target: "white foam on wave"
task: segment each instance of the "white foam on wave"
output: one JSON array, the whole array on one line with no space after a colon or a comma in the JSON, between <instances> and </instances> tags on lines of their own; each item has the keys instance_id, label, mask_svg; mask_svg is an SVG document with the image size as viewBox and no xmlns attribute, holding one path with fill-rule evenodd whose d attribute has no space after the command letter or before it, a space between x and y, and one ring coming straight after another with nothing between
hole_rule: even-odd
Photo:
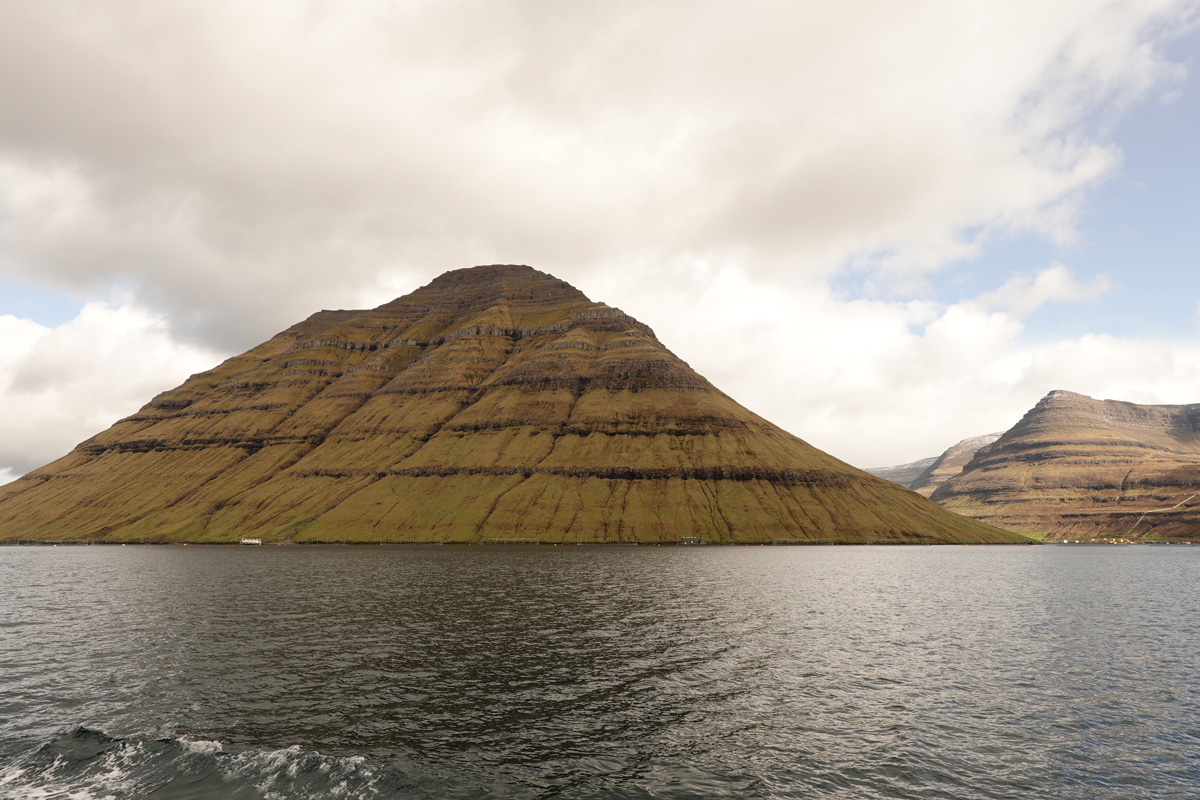
<instances>
[{"instance_id":1,"label":"white foam on wave","mask_svg":"<svg viewBox=\"0 0 1200 800\"><path fill-rule=\"evenodd\" d=\"M28 782L25 769L13 768L0 775L0 795L7 800L117 800L116 796L110 793L96 794L86 789L69 786L57 786L52 783L33 784Z\"/></svg>"},{"instance_id":2,"label":"white foam on wave","mask_svg":"<svg viewBox=\"0 0 1200 800\"><path fill-rule=\"evenodd\" d=\"M185 750L195 754L215 756L225 754L225 749L222 742L214 740L194 740L183 737L176 739Z\"/></svg>"},{"instance_id":3,"label":"white foam on wave","mask_svg":"<svg viewBox=\"0 0 1200 800\"><path fill-rule=\"evenodd\" d=\"M203 763L213 779L228 786L252 786L268 800L296 800L302 798L367 798L379 796L380 773L362 756L330 756L295 745L284 749L229 752L221 741L172 737L167 739L131 738L117 740L83 766L59 755L35 769L28 763L10 765L0 773L0 797L4 800L121 800L163 788L161 781L172 773L188 772Z\"/></svg>"},{"instance_id":4,"label":"white foam on wave","mask_svg":"<svg viewBox=\"0 0 1200 800\"><path fill-rule=\"evenodd\" d=\"M315 796L328 797L369 797L375 794L379 777L362 756L336 757L305 750L297 744L284 749L265 751L247 751L232 757L237 776L255 780L254 786L269 800L290 800L306 789ZM320 781L309 779L313 775L320 775ZM304 783L320 784L305 788Z\"/></svg>"},{"instance_id":5,"label":"white foam on wave","mask_svg":"<svg viewBox=\"0 0 1200 800\"><path fill-rule=\"evenodd\" d=\"M136 740L124 740L118 746L103 753L97 762L106 770L94 779L96 787L110 793L105 797L125 797L138 788L135 776L146 754L145 742ZM62 759L56 759L56 763Z\"/></svg>"}]
</instances>

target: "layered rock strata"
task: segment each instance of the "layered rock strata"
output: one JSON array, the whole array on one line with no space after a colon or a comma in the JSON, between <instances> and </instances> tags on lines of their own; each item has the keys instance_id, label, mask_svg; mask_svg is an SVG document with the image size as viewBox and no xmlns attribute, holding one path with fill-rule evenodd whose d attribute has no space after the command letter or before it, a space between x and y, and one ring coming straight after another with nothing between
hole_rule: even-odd
<instances>
[{"instance_id":1,"label":"layered rock strata","mask_svg":"<svg viewBox=\"0 0 1200 800\"><path fill-rule=\"evenodd\" d=\"M1045 533L1049 539L1128 538L1138 540L1171 539L1200 539L1200 405L1144 405L1097 399L1059 390L1044 397L1019 423L992 444L980 450L959 475L943 483L931 498L948 509L1010 530Z\"/></svg>"},{"instance_id":2,"label":"layered rock strata","mask_svg":"<svg viewBox=\"0 0 1200 800\"><path fill-rule=\"evenodd\" d=\"M1018 537L944 511L912 493L850 467L740 407L666 349L648 327L615 308L591 301L567 283L527 267L499 265L449 272L413 293L370 311L323 311L172 390L63 457L0 490L0 540L231 541L250 536L269 542L541 541L668 542L694 536L713 542L834 541L1004 542Z\"/></svg>"}]
</instances>

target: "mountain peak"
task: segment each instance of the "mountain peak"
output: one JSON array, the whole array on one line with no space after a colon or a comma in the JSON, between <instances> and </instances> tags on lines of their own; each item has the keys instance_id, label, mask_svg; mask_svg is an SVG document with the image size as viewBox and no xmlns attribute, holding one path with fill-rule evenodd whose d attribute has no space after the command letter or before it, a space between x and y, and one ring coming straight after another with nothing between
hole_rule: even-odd
<instances>
[{"instance_id":1,"label":"mountain peak","mask_svg":"<svg viewBox=\"0 0 1200 800\"><path fill-rule=\"evenodd\" d=\"M542 302L555 297L587 300L585 296L567 282L525 265L495 264L453 270L444 273L414 292L393 302L413 301L422 298L453 298L458 301L491 302L527 300L534 296Z\"/></svg>"},{"instance_id":2,"label":"mountain peak","mask_svg":"<svg viewBox=\"0 0 1200 800\"><path fill-rule=\"evenodd\" d=\"M1058 390L1045 396L1010 430L970 461L960 474L938 487L931 498L951 510L1013 530L1046 532L1053 538L1123 537L1132 532L1139 537L1153 530L1156 537L1194 536L1198 524L1197 510L1189 499L1200 487L1200 405L1144 405L1114 400L1098 400L1082 394Z\"/></svg>"},{"instance_id":3,"label":"mountain peak","mask_svg":"<svg viewBox=\"0 0 1200 800\"><path fill-rule=\"evenodd\" d=\"M932 461L930 465L909 484L909 488L926 497L931 496L941 484L960 473L965 466L974 458L981 449L993 443L1001 437L1003 433L993 433L985 435L967 438L953 445Z\"/></svg>"},{"instance_id":4,"label":"mountain peak","mask_svg":"<svg viewBox=\"0 0 1200 800\"><path fill-rule=\"evenodd\" d=\"M912 493L856 470L751 413L724 395L656 340L648 327L617 309L590 300L567 282L522 265L491 265L446 273L406 296L369 311L323 311L151 401L143 409L80 445L68 456L0 489L0 540L207 541L414 541L475 542L486 540L672 542L688 536L723 542L812 541L1010 541L1018 538L943 511Z\"/></svg>"}]
</instances>

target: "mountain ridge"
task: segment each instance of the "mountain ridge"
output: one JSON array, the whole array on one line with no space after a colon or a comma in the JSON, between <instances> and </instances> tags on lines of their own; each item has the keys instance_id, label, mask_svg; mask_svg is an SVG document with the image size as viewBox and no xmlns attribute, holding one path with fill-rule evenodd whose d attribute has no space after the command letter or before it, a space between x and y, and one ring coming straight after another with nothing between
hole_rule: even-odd
<instances>
[{"instance_id":1,"label":"mountain ridge","mask_svg":"<svg viewBox=\"0 0 1200 800\"><path fill-rule=\"evenodd\" d=\"M1117 400L1100 400L1058 389L1047 394L1012 428L991 445L979 451L957 476L947 480L932 495L932 499L948 509L1012 530L1044 532L1049 539L1080 538L1200 538L1200 504L1186 498L1200 489L1200 405L1141 405Z\"/></svg>"},{"instance_id":2,"label":"mountain ridge","mask_svg":"<svg viewBox=\"0 0 1200 800\"><path fill-rule=\"evenodd\" d=\"M893 482L927 497L939 486L949 478L957 475L978 450L990 444L1000 437L1002 433L994 433L964 439L952 445L939 455L924 458L905 464L886 467L874 467L865 469L871 474Z\"/></svg>"},{"instance_id":3,"label":"mountain ridge","mask_svg":"<svg viewBox=\"0 0 1200 800\"><path fill-rule=\"evenodd\" d=\"M930 497L936 489L951 478L961 473L963 469L978 453L982 449L992 444L1002 436L1002 431L964 439L951 446L939 456L919 475L909 484L909 488L926 497Z\"/></svg>"},{"instance_id":4,"label":"mountain ridge","mask_svg":"<svg viewBox=\"0 0 1200 800\"><path fill-rule=\"evenodd\" d=\"M890 481L906 488L911 488L911 484L923 474L937 461L937 457L927 457L913 462L885 467L873 467L865 468L865 472Z\"/></svg>"},{"instance_id":5,"label":"mountain ridge","mask_svg":"<svg viewBox=\"0 0 1200 800\"><path fill-rule=\"evenodd\" d=\"M565 281L523 265L492 265L452 271L376 309L322 311L156 397L135 413L79 445L70 454L0 489L0 540L231 541L250 536L268 541L671 541L692 537L724 542L816 541L1016 541L1020 538L958 516L843 463L744 409L660 344L650 327L603 303L595 303Z\"/></svg>"}]
</instances>

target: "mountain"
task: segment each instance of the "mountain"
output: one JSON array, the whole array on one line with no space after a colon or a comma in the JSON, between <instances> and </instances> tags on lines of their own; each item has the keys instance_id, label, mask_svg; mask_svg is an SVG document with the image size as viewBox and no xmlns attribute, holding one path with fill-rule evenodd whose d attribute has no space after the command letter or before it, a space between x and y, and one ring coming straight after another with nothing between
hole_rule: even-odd
<instances>
[{"instance_id":1,"label":"mountain","mask_svg":"<svg viewBox=\"0 0 1200 800\"><path fill-rule=\"evenodd\" d=\"M930 463L907 487L928 498L944 482L958 475L983 447L990 445L1001 437L1002 433L993 433L982 436L967 438L953 445Z\"/></svg>"},{"instance_id":2,"label":"mountain","mask_svg":"<svg viewBox=\"0 0 1200 800\"><path fill-rule=\"evenodd\" d=\"M1079 538L1200 539L1200 405L1145 405L1098 399L1056 390L1041 400L1020 422L991 445L979 451L959 475L943 483L931 497L945 508L1012 530L1045 533L1049 539Z\"/></svg>"},{"instance_id":3,"label":"mountain","mask_svg":"<svg viewBox=\"0 0 1200 800\"><path fill-rule=\"evenodd\" d=\"M868 467L865 471L871 474L908 488L911 488L910 484L926 472L936 461L936 457L930 457L906 464L884 467Z\"/></svg>"},{"instance_id":4,"label":"mountain","mask_svg":"<svg viewBox=\"0 0 1200 800\"><path fill-rule=\"evenodd\" d=\"M193 377L54 462L0 489L0 540L201 541L421 541L472 542L495 540L672 542L691 536L714 542L813 541L1013 542L1019 537L947 512L906 490L852 468L739 406L664 347L649 327L548 275L523 266L496 265L449 272L406 296L369 311L321 311L247 352Z\"/></svg>"},{"instance_id":5,"label":"mountain","mask_svg":"<svg viewBox=\"0 0 1200 800\"><path fill-rule=\"evenodd\" d=\"M939 456L926 458L907 464L888 467L876 467L865 470L871 474L899 484L927 497L942 483L961 472L962 468L971 460L979 449L993 442L1000 437L1000 432L982 436L965 439L950 447Z\"/></svg>"}]
</instances>

